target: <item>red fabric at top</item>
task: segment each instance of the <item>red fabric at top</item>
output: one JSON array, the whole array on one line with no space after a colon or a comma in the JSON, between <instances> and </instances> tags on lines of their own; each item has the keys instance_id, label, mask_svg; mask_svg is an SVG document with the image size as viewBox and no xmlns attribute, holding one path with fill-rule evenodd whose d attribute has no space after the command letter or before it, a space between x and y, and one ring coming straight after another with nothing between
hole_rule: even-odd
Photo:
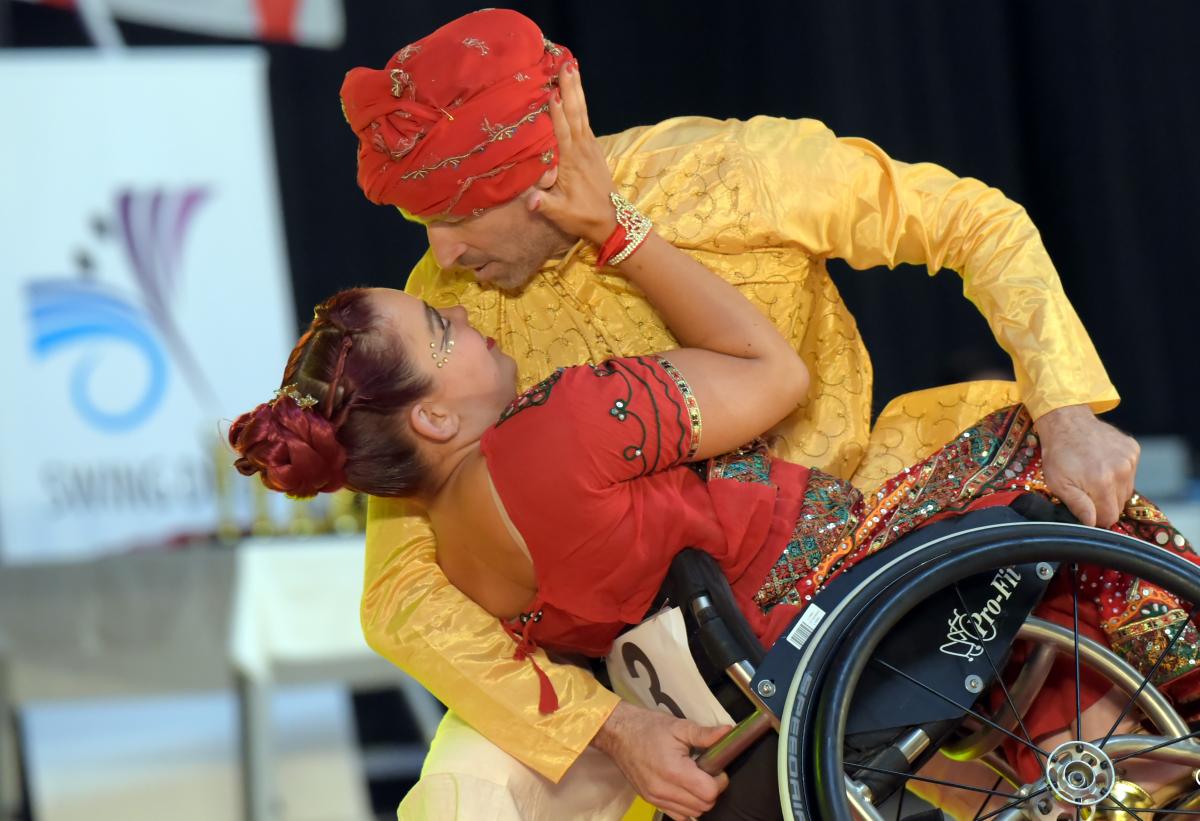
<instances>
[{"instance_id":1,"label":"red fabric at top","mask_svg":"<svg viewBox=\"0 0 1200 821\"><path fill-rule=\"evenodd\" d=\"M255 0L255 8L257 20L258 33L263 39L288 42L295 40L295 29L300 0Z\"/></svg>"},{"instance_id":2,"label":"red fabric at top","mask_svg":"<svg viewBox=\"0 0 1200 821\"><path fill-rule=\"evenodd\" d=\"M573 59L569 50L546 40L535 23L516 11L489 9L462 16L418 41L402 48L380 69L357 67L347 73L341 89L343 113L359 140L358 183L371 202L395 205L418 217L465 216L507 202L532 185L555 161L555 144L548 106L562 64Z\"/></svg>"},{"instance_id":3,"label":"red fabric at top","mask_svg":"<svg viewBox=\"0 0 1200 821\"><path fill-rule=\"evenodd\" d=\"M639 623L662 585L672 557L687 546L705 550L718 561L752 627L769 644L796 611L794 607L778 606L766 617L751 600L794 529L809 474L805 468L781 462L772 463L769 485L727 479L705 481L685 463L695 436L683 392L659 358L639 357L565 369L521 397L484 436L481 444L493 481L508 514L528 545L537 576L539 621L526 624L525 634L544 647L600 657L625 625Z\"/></svg>"}]
</instances>

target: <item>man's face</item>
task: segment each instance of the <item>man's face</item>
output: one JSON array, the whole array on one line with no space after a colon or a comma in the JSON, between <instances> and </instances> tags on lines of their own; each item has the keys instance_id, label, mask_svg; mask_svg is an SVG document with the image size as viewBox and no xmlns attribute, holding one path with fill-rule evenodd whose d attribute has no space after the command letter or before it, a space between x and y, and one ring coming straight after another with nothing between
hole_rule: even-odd
<instances>
[{"instance_id":1,"label":"man's face","mask_svg":"<svg viewBox=\"0 0 1200 821\"><path fill-rule=\"evenodd\" d=\"M507 290L518 290L537 272L547 259L566 251L575 240L561 231L542 215L530 212L526 204L531 189L512 201L486 210L481 214L467 218L435 221L426 225L429 243L438 264L444 269L459 268L471 270L478 281Z\"/></svg>"}]
</instances>

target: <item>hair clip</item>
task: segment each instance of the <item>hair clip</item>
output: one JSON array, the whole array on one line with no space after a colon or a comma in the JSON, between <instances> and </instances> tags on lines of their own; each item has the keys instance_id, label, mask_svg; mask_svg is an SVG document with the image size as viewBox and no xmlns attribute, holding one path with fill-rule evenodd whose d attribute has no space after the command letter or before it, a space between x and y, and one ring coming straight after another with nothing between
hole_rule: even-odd
<instances>
[{"instance_id":1,"label":"hair clip","mask_svg":"<svg viewBox=\"0 0 1200 821\"><path fill-rule=\"evenodd\" d=\"M303 410L308 410L317 404L318 400L307 394L301 395L295 383L276 390L275 389L273 403L281 398L286 396L291 399Z\"/></svg>"}]
</instances>

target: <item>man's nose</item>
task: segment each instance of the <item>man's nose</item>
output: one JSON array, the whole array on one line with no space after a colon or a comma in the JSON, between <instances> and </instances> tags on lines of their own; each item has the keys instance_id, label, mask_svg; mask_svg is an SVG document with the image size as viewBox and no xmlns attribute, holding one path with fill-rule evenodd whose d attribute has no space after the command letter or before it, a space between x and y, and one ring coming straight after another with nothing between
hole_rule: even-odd
<instances>
[{"instance_id":1,"label":"man's nose","mask_svg":"<svg viewBox=\"0 0 1200 821\"><path fill-rule=\"evenodd\" d=\"M466 245L456 238L453 226L442 223L437 223L426 226L428 241L436 262L443 269L453 268L466 250Z\"/></svg>"}]
</instances>

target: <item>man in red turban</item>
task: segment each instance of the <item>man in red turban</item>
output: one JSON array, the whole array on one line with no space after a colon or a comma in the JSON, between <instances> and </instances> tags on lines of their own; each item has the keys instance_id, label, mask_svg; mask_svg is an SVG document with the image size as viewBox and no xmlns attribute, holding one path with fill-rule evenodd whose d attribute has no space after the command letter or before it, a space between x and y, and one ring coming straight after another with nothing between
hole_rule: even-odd
<instances>
[{"instance_id":1,"label":"man in red turban","mask_svg":"<svg viewBox=\"0 0 1200 821\"><path fill-rule=\"evenodd\" d=\"M873 489L897 469L921 459L989 411L1023 401L1036 419L1048 487L1085 523L1112 524L1131 493L1138 446L1094 415L1119 401L1026 212L998 191L932 164L899 162L865 139L837 137L817 121L757 117L745 122L682 117L600 138L619 193L654 221L654 229L737 286L785 333L809 365L813 383L807 403L775 430L777 454ZM353 68L341 89L345 116L358 139L358 180L370 201L394 206L426 227L431 248L410 275L405 290L438 307L462 303L474 327L496 338L519 365L521 389L528 387L557 367L669 349L674 342L643 298L612 270L597 265L595 249L556 228L536 210L539 192L556 184L556 148L546 108L561 69L574 60L568 50L545 39L535 23L512 11L488 10L464 16L397 52L381 69ZM438 568L429 524L395 500L370 500L362 623L370 646L412 674L450 707L420 783L402 804L400 817L615 818L628 800L596 749L609 755L641 793L682 817L706 810L718 787L687 758L688 744L705 744L705 729L623 704L585 671L537 657L560 699L557 711L542 715L536 708L539 683L527 664L511 661L513 642L494 619L453 587ZM824 265L832 256L860 269L909 263L954 270L1013 360L1017 383L969 383L899 397L871 425L871 366L859 333Z\"/></svg>"},{"instance_id":2,"label":"man in red turban","mask_svg":"<svg viewBox=\"0 0 1200 821\"><path fill-rule=\"evenodd\" d=\"M446 262L473 269L480 280L511 288L520 286L559 247L572 242L544 219L524 220L519 211L519 195L536 185L547 187L553 182L557 162L548 106L562 66L573 60L570 50L546 40L533 22L514 11L491 9L461 17L396 53L383 69L355 68L347 74L340 94L346 119L359 138L358 182L371 202L396 206L408 217L434 227L470 223L470 229L495 238L468 254L460 253Z\"/></svg>"}]
</instances>

